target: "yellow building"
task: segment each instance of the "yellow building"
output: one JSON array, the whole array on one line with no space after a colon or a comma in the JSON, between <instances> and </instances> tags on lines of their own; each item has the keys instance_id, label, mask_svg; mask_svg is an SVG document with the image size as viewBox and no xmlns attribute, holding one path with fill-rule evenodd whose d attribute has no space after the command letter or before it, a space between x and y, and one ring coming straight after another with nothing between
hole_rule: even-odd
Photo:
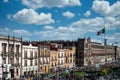
<instances>
[{"instance_id":1,"label":"yellow building","mask_svg":"<svg viewBox=\"0 0 120 80\"><path fill-rule=\"evenodd\" d=\"M58 63L58 51L56 50L51 50L50 53L50 71L56 71Z\"/></svg>"},{"instance_id":2,"label":"yellow building","mask_svg":"<svg viewBox=\"0 0 120 80\"><path fill-rule=\"evenodd\" d=\"M50 46L48 45L39 45L38 50L39 50L38 53L39 51L38 59L38 63L39 69L38 67L39 72L46 73L50 72L49 71L50 57Z\"/></svg>"},{"instance_id":3,"label":"yellow building","mask_svg":"<svg viewBox=\"0 0 120 80\"><path fill-rule=\"evenodd\" d=\"M70 48L64 48L64 53L65 51L64 58L64 67L66 68L70 68L74 67L75 63L75 49L77 48L73 47L68 47Z\"/></svg>"}]
</instances>

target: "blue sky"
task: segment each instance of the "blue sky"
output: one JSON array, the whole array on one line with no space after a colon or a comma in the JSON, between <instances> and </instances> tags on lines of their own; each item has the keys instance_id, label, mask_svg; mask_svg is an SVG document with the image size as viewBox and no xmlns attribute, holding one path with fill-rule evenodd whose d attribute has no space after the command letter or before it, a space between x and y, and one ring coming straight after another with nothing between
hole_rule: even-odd
<instances>
[{"instance_id":1,"label":"blue sky","mask_svg":"<svg viewBox=\"0 0 120 80\"><path fill-rule=\"evenodd\" d=\"M103 42L104 35L97 36L97 31L101 30L102 28L106 27L106 37L108 40L108 44L111 44L115 42L120 42L120 1L118 0L0 0L0 34L3 35L9 35L23 38L23 40L77 40L78 38L91 37L92 41L99 42Z\"/></svg>"}]
</instances>

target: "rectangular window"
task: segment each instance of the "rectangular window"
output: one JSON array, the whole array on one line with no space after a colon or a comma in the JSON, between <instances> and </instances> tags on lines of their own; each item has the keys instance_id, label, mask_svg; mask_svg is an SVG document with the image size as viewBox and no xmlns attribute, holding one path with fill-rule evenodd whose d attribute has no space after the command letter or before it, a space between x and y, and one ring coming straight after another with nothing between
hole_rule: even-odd
<instances>
[{"instance_id":1,"label":"rectangular window","mask_svg":"<svg viewBox=\"0 0 120 80\"><path fill-rule=\"evenodd\" d=\"M35 65L37 65L37 60L35 60Z\"/></svg>"},{"instance_id":2,"label":"rectangular window","mask_svg":"<svg viewBox=\"0 0 120 80\"><path fill-rule=\"evenodd\" d=\"M33 51L30 51L30 58L33 58Z\"/></svg>"},{"instance_id":3,"label":"rectangular window","mask_svg":"<svg viewBox=\"0 0 120 80\"><path fill-rule=\"evenodd\" d=\"M24 51L24 58L27 58L27 51Z\"/></svg>"},{"instance_id":4,"label":"rectangular window","mask_svg":"<svg viewBox=\"0 0 120 80\"><path fill-rule=\"evenodd\" d=\"M6 53L6 46L7 44L6 43L2 43L2 53Z\"/></svg>"},{"instance_id":5,"label":"rectangular window","mask_svg":"<svg viewBox=\"0 0 120 80\"><path fill-rule=\"evenodd\" d=\"M24 60L24 66L27 66L27 60Z\"/></svg>"},{"instance_id":6,"label":"rectangular window","mask_svg":"<svg viewBox=\"0 0 120 80\"><path fill-rule=\"evenodd\" d=\"M32 67L33 63L33 62L34 61L30 60L30 64Z\"/></svg>"},{"instance_id":7,"label":"rectangular window","mask_svg":"<svg viewBox=\"0 0 120 80\"><path fill-rule=\"evenodd\" d=\"M16 45L16 53L18 54L19 53L19 49L20 45Z\"/></svg>"}]
</instances>

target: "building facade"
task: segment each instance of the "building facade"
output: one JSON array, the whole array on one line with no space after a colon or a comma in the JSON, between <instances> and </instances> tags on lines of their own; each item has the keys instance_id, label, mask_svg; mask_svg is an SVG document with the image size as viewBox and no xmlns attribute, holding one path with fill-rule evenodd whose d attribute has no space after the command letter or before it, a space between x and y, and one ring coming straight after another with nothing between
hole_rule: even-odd
<instances>
[{"instance_id":1,"label":"building facade","mask_svg":"<svg viewBox=\"0 0 120 80\"><path fill-rule=\"evenodd\" d=\"M33 46L32 43L28 42L25 43L25 41L22 45L22 75L28 76L38 73L38 47L37 46Z\"/></svg>"},{"instance_id":2,"label":"building facade","mask_svg":"<svg viewBox=\"0 0 120 80\"><path fill-rule=\"evenodd\" d=\"M58 66L58 52L55 50L50 50L50 71L56 71Z\"/></svg>"},{"instance_id":3,"label":"building facade","mask_svg":"<svg viewBox=\"0 0 120 80\"><path fill-rule=\"evenodd\" d=\"M50 61L50 46L46 44L47 45L39 45L38 48L38 71L41 73L48 73L49 71L50 65L49 67Z\"/></svg>"},{"instance_id":4,"label":"building facade","mask_svg":"<svg viewBox=\"0 0 120 80\"><path fill-rule=\"evenodd\" d=\"M78 39L78 40L76 44L76 65L79 66L93 66L101 64L105 64L103 63L108 62L114 60L115 60L115 50L114 46L110 45L107 45L105 46L100 43L94 42L92 42L90 38L87 39L85 38L81 39Z\"/></svg>"},{"instance_id":5,"label":"building facade","mask_svg":"<svg viewBox=\"0 0 120 80\"><path fill-rule=\"evenodd\" d=\"M71 68L75 66L75 57L74 59L75 55L75 50L76 52L75 46L70 46L72 47L64 48L65 55L64 53L64 64L65 68Z\"/></svg>"},{"instance_id":6,"label":"building facade","mask_svg":"<svg viewBox=\"0 0 120 80\"><path fill-rule=\"evenodd\" d=\"M64 54L65 54L63 49L58 49L58 68L64 68Z\"/></svg>"},{"instance_id":7,"label":"building facade","mask_svg":"<svg viewBox=\"0 0 120 80\"><path fill-rule=\"evenodd\" d=\"M21 75L21 71L22 65L21 67L21 62L22 58L21 60L22 51L21 48L22 50L21 42L22 44L22 39L14 37L6 36L0 36L0 77L3 78L19 78Z\"/></svg>"}]
</instances>

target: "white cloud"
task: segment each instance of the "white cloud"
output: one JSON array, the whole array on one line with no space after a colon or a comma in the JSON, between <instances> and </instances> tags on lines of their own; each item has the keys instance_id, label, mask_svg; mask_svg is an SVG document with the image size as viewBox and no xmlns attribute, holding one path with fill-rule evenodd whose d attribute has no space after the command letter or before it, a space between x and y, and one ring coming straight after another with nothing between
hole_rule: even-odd
<instances>
[{"instance_id":1,"label":"white cloud","mask_svg":"<svg viewBox=\"0 0 120 80\"><path fill-rule=\"evenodd\" d=\"M104 27L105 25L106 27L106 29L111 30L116 30L114 29L119 28L120 29L119 25L120 27L120 19L119 18L109 17L101 18L103 17L96 17L96 18L82 19L81 19L77 21L72 23L70 26L75 27L83 27L80 29L85 29L85 31L95 32L97 30ZM109 26L106 26L107 25Z\"/></svg>"},{"instance_id":2,"label":"white cloud","mask_svg":"<svg viewBox=\"0 0 120 80\"><path fill-rule=\"evenodd\" d=\"M44 26L45 31L46 30L50 30L55 28L51 26L50 26Z\"/></svg>"},{"instance_id":3,"label":"white cloud","mask_svg":"<svg viewBox=\"0 0 120 80\"><path fill-rule=\"evenodd\" d=\"M86 11L84 15L87 17L91 15L91 11Z\"/></svg>"},{"instance_id":4,"label":"white cloud","mask_svg":"<svg viewBox=\"0 0 120 80\"><path fill-rule=\"evenodd\" d=\"M21 23L28 24L33 24L37 25L46 24L54 23L54 20L50 17L52 17L51 13L45 14L46 13L41 13L39 14L35 11L32 9L22 9L22 10L17 12L16 14L12 15L12 17L11 18L16 21ZM9 15L8 17L10 18Z\"/></svg>"},{"instance_id":5,"label":"white cloud","mask_svg":"<svg viewBox=\"0 0 120 80\"><path fill-rule=\"evenodd\" d=\"M101 0L102 1L98 0L95 0L93 3L92 8L95 12L99 13L104 16L116 16L120 15L120 1L118 1L112 5L110 5L110 3L106 0L107 1Z\"/></svg>"},{"instance_id":6,"label":"white cloud","mask_svg":"<svg viewBox=\"0 0 120 80\"><path fill-rule=\"evenodd\" d=\"M80 6L81 4L79 0L22 0L23 5L25 5L30 8L36 9L44 7L50 8L55 7L59 7L72 6Z\"/></svg>"},{"instance_id":7,"label":"white cloud","mask_svg":"<svg viewBox=\"0 0 120 80\"><path fill-rule=\"evenodd\" d=\"M63 16L67 17L68 19L71 18L72 18L76 15L72 13L73 12L67 11L63 13Z\"/></svg>"},{"instance_id":8,"label":"white cloud","mask_svg":"<svg viewBox=\"0 0 120 80\"><path fill-rule=\"evenodd\" d=\"M47 40L72 40L75 39L73 40L77 39L75 38L80 36L84 33L81 33L81 35L79 35L79 32L81 32L79 29L70 27L62 26L57 27L59 28L55 28L51 30L37 31L34 33L42 38L40 39Z\"/></svg>"},{"instance_id":9,"label":"white cloud","mask_svg":"<svg viewBox=\"0 0 120 80\"><path fill-rule=\"evenodd\" d=\"M31 36L32 38L34 36L35 38L34 32L31 32L24 29L18 29L10 30L9 28L5 27L2 28L0 28L0 33L1 31L0 35L5 36L9 35L9 36L13 37L14 36L18 38L21 38L21 36L23 40L32 40Z\"/></svg>"},{"instance_id":10,"label":"white cloud","mask_svg":"<svg viewBox=\"0 0 120 80\"><path fill-rule=\"evenodd\" d=\"M110 42L112 44L119 45L120 47L120 33L118 32L115 33L111 35L107 35L107 39L109 40L107 40L109 44ZM116 44L114 43L119 42Z\"/></svg>"},{"instance_id":11,"label":"white cloud","mask_svg":"<svg viewBox=\"0 0 120 80\"><path fill-rule=\"evenodd\" d=\"M99 28L104 27L104 19L100 17L95 17L97 18L93 18L89 19L91 18L87 19L82 19L72 23L70 26L75 27L76 27L80 28L86 32L89 31L90 32L94 32Z\"/></svg>"},{"instance_id":12,"label":"white cloud","mask_svg":"<svg viewBox=\"0 0 120 80\"><path fill-rule=\"evenodd\" d=\"M118 26L115 27L114 25L118 25L119 24L115 22L117 22L120 21L115 18L111 17L101 18L103 17L97 17L95 18L85 19L81 19L75 22L74 22L67 26L64 26L54 27L54 29L46 30L48 29L46 29L42 31L35 31L34 34L41 37L39 38L45 40L51 40L49 39L54 40L62 40L60 39L67 40L75 40L80 37L83 37L86 33L93 32L96 34L98 30L99 30L105 26L106 24L106 23L110 25L105 29L113 30L114 28L118 28ZM102 42L102 41L95 39L93 39L93 41Z\"/></svg>"},{"instance_id":13,"label":"white cloud","mask_svg":"<svg viewBox=\"0 0 120 80\"><path fill-rule=\"evenodd\" d=\"M28 31L23 29L19 29L11 30L9 28L5 27L1 28L0 29L1 34L0 32L0 34L7 36L8 35L17 37L21 38L19 37L27 38L33 35L32 33Z\"/></svg>"},{"instance_id":14,"label":"white cloud","mask_svg":"<svg viewBox=\"0 0 120 80\"><path fill-rule=\"evenodd\" d=\"M9 2L9 0L3 0L4 4L5 3Z\"/></svg>"},{"instance_id":15,"label":"white cloud","mask_svg":"<svg viewBox=\"0 0 120 80\"><path fill-rule=\"evenodd\" d=\"M120 26L120 19L119 19L112 17L105 17L104 20L107 26L105 27L109 30L114 30L118 27L119 29L120 27L117 26Z\"/></svg>"},{"instance_id":16,"label":"white cloud","mask_svg":"<svg viewBox=\"0 0 120 80\"><path fill-rule=\"evenodd\" d=\"M0 28L0 34L5 34L5 35L9 33L10 32L9 28L5 27L4 28Z\"/></svg>"},{"instance_id":17,"label":"white cloud","mask_svg":"<svg viewBox=\"0 0 120 80\"><path fill-rule=\"evenodd\" d=\"M24 36L22 35L26 36L29 36L33 34L28 31L23 29L21 30L13 30L13 34L17 34L17 36Z\"/></svg>"}]
</instances>

